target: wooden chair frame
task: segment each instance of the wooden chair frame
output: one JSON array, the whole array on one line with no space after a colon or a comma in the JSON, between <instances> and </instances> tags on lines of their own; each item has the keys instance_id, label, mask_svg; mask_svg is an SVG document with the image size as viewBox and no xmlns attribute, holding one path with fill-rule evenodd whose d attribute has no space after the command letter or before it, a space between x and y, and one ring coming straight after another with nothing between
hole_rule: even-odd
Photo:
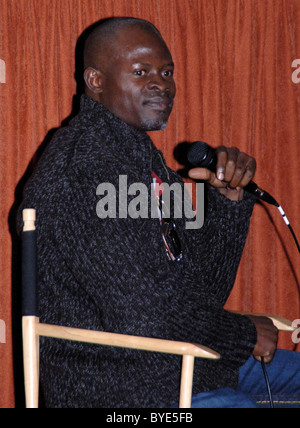
<instances>
[{"instance_id":1,"label":"wooden chair frame","mask_svg":"<svg viewBox=\"0 0 300 428\"><path fill-rule=\"evenodd\" d=\"M215 359L220 358L219 354L209 349L202 346L189 343L125 335L65 327L39 323L38 317L23 316L23 323L24 370L25 384L26 408L38 408L39 384L39 338L40 336L105 345L139 350L182 355L182 363L181 382L179 404L179 408L189 408L191 404L194 364L195 357Z\"/></svg>"},{"instance_id":2,"label":"wooden chair frame","mask_svg":"<svg viewBox=\"0 0 300 428\"><path fill-rule=\"evenodd\" d=\"M38 408L39 386L39 340L41 336L88 343L154 352L182 355L181 383L180 387L179 408L190 408L191 404L195 357L211 359L218 359L222 357L216 352L201 345L189 343L119 334L52 325L40 323L38 318L35 298L36 290L36 254L34 241L35 237L35 223L36 213L34 209L24 209L23 214L23 238L28 234L34 234L28 250L28 246L23 246L22 278L23 282L23 315L22 319L23 341L24 374L25 386L26 408ZM293 331L292 323L284 318L271 316L270 317L279 330Z\"/></svg>"}]
</instances>

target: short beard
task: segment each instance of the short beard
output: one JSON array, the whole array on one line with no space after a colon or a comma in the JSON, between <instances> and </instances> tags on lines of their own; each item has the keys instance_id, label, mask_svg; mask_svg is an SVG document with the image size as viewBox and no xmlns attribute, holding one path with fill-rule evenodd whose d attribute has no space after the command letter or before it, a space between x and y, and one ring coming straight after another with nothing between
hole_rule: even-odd
<instances>
[{"instance_id":1,"label":"short beard","mask_svg":"<svg viewBox=\"0 0 300 428\"><path fill-rule=\"evenodd\" d=\"M151 119L147 120L146 118L141 124L141 129L145 131L155 131L164 130L166 129L168 124L168 120L163 121L156 119Z\"/></svg>"}]
</instances>

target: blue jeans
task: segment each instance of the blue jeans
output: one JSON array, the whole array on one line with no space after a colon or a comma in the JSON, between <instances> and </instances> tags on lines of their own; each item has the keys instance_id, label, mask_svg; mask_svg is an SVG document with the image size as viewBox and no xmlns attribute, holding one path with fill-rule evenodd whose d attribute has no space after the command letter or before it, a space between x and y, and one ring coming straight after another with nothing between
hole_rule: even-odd
<instances>
[{"instance_id":1,"label":"blue jeans","mask_svg":"<svg viewBox=\"0 0 300 428\"><path fill-rule=\"evenodd\" d=\"M192 397L192 408L270 408L270 403L267 388L261 365L252 356L240 370L239 385L236 391L229 388L225 388L205 393L200 393ZM275 408L300 408L300 353L278 350L272 362L266 366L268 376ZM177 405L171 407L179 407Z\"/></svg>"}]
</instances>

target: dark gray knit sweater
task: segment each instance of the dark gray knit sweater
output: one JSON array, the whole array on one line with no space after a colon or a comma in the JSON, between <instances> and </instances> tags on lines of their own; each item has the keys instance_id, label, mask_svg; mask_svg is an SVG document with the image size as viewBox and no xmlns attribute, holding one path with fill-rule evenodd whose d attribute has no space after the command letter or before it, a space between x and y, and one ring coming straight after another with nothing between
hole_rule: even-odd
<instances>
[{"instance_id":1,"label":"dark gray knit sweater","mask_svg":"<svg viewBox=\"0 0 300 428\"><path fill-rule=\"evenodd\" d=\"M241 202L231 202L209 187L205 224L200 230L185 230L185 219L176 219L183 250L182 262L172 262L167 259L158 220L149 218L101 219L96 215L96 206L99 199L95 192L100 183L112 183L118 188L119 175L127 175L129 184L143 182L150 189L153 169L164 182L182 182L180 177L162 164L160 154L146 134L124 123L87 96L82 96L80 114L68 126L59 130L45 152L25 190L22 208L31 207L37 209L39 292L41 322L98 330L199 343L212 348L222 355L221 361L197 360L195 367L194 393L227 386L233 388L237 386L239 367L250 357L256 342L256 329L248 318L228 313L223 307L232 289L247 234L254 201L252 197L246 198ZM41 376L46 405L50 407L164 407L178 402L181 357L46 339L41 344Z\"/></svg>"}]
</instances>

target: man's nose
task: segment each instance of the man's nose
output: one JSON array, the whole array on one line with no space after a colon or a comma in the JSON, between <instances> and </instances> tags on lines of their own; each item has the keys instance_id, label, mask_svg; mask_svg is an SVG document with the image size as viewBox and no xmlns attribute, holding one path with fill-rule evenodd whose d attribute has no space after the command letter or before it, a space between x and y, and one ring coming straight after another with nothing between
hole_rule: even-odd
<instances>
[{"instance_id":1,"label":"man's nose","mask_svg":"<svg viewBox=\"0 0 300 428\"><path fill-rule=\"evenodd\" d=\"M170 82L163 78L163 76L157 74L150 79L147 85L148 89L149 89L156 92L170 92L171 86Z\"/></svg>"}]
</instances>

